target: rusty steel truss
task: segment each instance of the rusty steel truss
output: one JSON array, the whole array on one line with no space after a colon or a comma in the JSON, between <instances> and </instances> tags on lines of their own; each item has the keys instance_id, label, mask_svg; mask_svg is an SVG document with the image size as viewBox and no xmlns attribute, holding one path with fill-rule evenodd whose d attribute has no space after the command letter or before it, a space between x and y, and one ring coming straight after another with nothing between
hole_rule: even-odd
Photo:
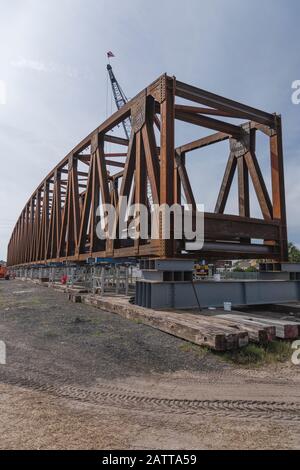
<instances>
[{"instance_id":1,"label":"rusty steel truss","mask_svg":"<svg viewBox=\"0 0 300 470\"><path fill-rule=\"evenodd\" d=\"M109 118L81 142L47 175L27 202L15 226L8 247L8 266L38 263L68 261L74 262L83 261L91 257L154 257L169 258L186 256L210 259L253 258L265 258L283 261L287 259L287 236L281 122L280 116L264 112L184 83L164 74ZM113 239L99 240L94 230L98 221L97 210L99 203L112 203L117 209L120 196L127 196L133 203L156 204L181 204L183 193L187 202L196 208L196 201L192 190L186 165L186 157L194 150L225 140L229 140L229 156L214 213L205 212L205 242L202 251L184 251L186 240L175 240L172 231L170 239ZM255 139L257 131L264 133L270 141L270 153L272 196L270 197L256 156ZM175 148L174 137L175 120L216 131L211 134ZM226 204L236 169L238 174L238 193L239 215L224 214ZM250 217L249 190L249 176L252 182L262 213L262 219ZM111 131L126 118L131 118L132 132L129 140L115 136ZM244 123L234 124L225 118L243 119ZM108 152L107 146L118 150ZM176 97L180 97L180 104L176 104Z\"/></svg>"}]
</instances>

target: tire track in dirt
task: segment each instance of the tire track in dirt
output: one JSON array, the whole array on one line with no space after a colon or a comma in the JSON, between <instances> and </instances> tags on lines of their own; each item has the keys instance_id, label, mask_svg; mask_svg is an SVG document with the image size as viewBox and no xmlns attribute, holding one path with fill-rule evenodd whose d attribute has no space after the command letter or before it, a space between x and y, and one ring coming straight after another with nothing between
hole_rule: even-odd
<instances>
[{"instance_id":1,"label":"tire track in dirt","mask_svg":"<svg viewBox=\"0 0 300 470\"><path fill-rule=\"evenodd\" d=\"M52 395L56 397L74 400L85 403L89 403L102 406L108 406L137 411L173 413L182 414L213 414L217 416L227 416L237 418L289 420L290 421L300 421L300 403L294 402L247 400L204 400L159 398L154 396L147 396L137 392L110 385L99 385L100 390L86 389L70 385L57 385L40 382L27 377L14 376L10 374L1 374L1 381L4 383L17 386Z\"/></svg>"}]
</instances>

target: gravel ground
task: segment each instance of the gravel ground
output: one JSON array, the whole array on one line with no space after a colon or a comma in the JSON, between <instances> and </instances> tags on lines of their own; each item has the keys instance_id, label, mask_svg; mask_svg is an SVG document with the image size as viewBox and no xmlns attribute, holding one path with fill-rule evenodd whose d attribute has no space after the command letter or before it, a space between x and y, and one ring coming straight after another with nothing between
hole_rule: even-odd
<instances>
[{"instance_id":1,"label":"gravel ground","mask_svg":"<svg viewBox=\"0 0 300 470\"><path fill-rule=\"evenodd\" d=\"M203 449L300 448L300 368L289 363L253 370L245 370L228 364L209 352L200 353L187 346L186 342L136 322L85 305L69 303L65 294L32 283L16 281L0 282L0 340L5 341L7 348L7 365L0 365L0 423L2 431L0 449L20 448L25 449L73 448L100 449L118 448Z\"/></svg>"},{"instance_id":2,"label":"gravel ground","mask_svg":"<svg viewBox=\"0 0 300 470\"><path fill-rule=\"evenodd\" d=\"M7 346L7 369L13 368L14 372L21 371L34 377L39 376L58 382L92 385L99 378L108 380L132 376L143 376L150 373L158 374L174 372L181 370L198 371L200 366L202 370L213 370L226 368L226 364L212 355L199 356L186 354L183 347L185 341L139 323L85 305L69 303L65 294L52 289L18 281L0 283L0 325L1 339L5 341Z\"/></svg>"}]
</instances>

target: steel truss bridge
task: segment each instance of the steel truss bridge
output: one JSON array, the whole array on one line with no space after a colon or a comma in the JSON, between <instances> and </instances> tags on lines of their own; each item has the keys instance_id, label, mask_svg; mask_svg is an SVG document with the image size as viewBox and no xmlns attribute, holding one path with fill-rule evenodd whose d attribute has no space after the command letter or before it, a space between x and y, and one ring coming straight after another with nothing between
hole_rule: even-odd
<instances>
[{"instance_id":1,"label":"steel truss bridge","mask_svg":"<svg viewBox=\"0 0 300 470\"><path fill-rule=\"evenodd\" d=\"M8 246L8 266L19 266L67 261L78 262L91 258L149 257L172 258L185 256L212 259L263 258L283 261L287 259L287 237L281 119L278 114L271 114L186 84L164 74L123 106L76 146L44 179L28 200L17 221ZM186 240L176 240L172 231L170 239L98 239L94 230L98 222L97 209L100 204L113 204L117 212L116 223L120 223L118 208L119 199L126 196L135 204L149 204L149 186L153 203L171 205L182 202L182 193L195 212L196 204L186 165L186 157L195 150L226 140L229 142L229 156L214 212L204 212L205 240L202 251L183 252ZM264 134L269 139L272 192L269 196L256 153L256 132ZM174 137L174 128L176 120L215 131L208 135L175 148ZM224 214L225 208L236 170L238 174L238 199L239 215ZM260 219L250 216L249 183L250 177L263 215ZM113 129L130 117L132 130L130 139L120 138L113 134ZM119 150L107 152L107 147ZM231 117L237 119L233 125Z\"/></svg>"}]
</instances>

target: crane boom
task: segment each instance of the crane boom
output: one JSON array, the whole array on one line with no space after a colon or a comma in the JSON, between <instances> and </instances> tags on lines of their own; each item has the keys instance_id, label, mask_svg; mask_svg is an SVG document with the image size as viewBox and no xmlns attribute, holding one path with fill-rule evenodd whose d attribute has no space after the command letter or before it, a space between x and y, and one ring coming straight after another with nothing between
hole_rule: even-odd
<instances>
[{"instance_id":1,"label":"crane boom","mask_svg":"<svg viewBox=\"0 0 300 470\"><path fill-rule=\"evenodd\" d=\"M107 64L107 69L111 83L114 99L118 110L126 104L128 100L117 80L112 69L112 66L109 64ZM129 117L122 122L122 123L124 130L127 139L130 139L131 129L131 121Z\"/></svg>"},{"instance_id":2,"label":"crane boom","mask_svg":"<svg viewBox=\"0 0 300 470\"><path fill-rule=\"evenodd\" d=\"M126 104L128 100L117 80L110 64L107 64L107 69L111 83L113 94L117 109L119 109ZM132 127L131 124L131 120L129 117L122 121L125 134L128 140L130 139L131 131ZM150 184L148 179L147 186L147 196L151 208L153 205L153 201L151 189Z\"/></svg>"}]
</instances>

